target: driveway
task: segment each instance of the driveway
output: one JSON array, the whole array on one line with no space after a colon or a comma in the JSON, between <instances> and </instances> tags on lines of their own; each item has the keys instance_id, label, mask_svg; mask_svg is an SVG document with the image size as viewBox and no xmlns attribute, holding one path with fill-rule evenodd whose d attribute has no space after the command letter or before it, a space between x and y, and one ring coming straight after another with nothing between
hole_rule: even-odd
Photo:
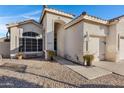
<instances>
[{"instance_id":1,"label":"driveway","mask_svg":"<svg viewBox=\"0 0 124 93\"><path fill-rule=\"evenodd\" d=\"M95 67L96 66L104 69L112 72L120 75L124 75L124 62L123 61L119 62L114 63L116 62L103 61L100 61L98 62L94 62Z\"/></svg>"}]
</instances>

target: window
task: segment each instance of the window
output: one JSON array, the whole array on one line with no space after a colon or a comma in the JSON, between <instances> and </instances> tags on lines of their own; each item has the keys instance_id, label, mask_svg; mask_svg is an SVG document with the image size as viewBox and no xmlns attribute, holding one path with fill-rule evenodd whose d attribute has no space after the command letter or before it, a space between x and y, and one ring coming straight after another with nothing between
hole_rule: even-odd
<instances>
[{"instance_id":1,"label":"window","mask_svg":"<svg viewBox=\"0 0 124 93\"><path fill-rule=\"evenodd\" d=\"M39 34L32 32L25 32L27 33L23 33L23 37L19 39L19 47L20 45L19 50L21 52L33 52L42 51L42 39L40 38L36 38Z\"/></svg>"},{"instance_id":2,"label":"window","mask_svg":"<svg viewBox=\"0 0 124 93\"><path fill-rule=\"evenodd\" d=\"M39 35L38 34L34 32L26 32L22 34L24 35L23 36L35 37Z\"/></svg>"}]
</instances>

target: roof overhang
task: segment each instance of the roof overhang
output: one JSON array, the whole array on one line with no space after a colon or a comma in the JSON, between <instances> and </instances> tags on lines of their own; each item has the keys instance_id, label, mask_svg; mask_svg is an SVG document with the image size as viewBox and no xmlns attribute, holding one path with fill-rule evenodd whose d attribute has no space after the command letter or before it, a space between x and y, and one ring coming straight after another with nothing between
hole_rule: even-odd
<instances>
[{"instance_id":1,"label":"roof overhang","mask_svg":"<svg viewBox=\"0 0 124 93\"><path fill-rule=\"evenodd\" d=\"M101 19L96 17L85 14L81 15L75 19L70 22L64 25L66 26L64 28L66 29L73 25L74 25L82 21L93 22L98 24L109 25L109 22L106 20Z\"/></svg>"},{"instance_id":2,"label":"roof overhang","mask_svg":"<svg viewBox=\"0 0 124 93\"><path fill-rule=\"evenodd\" d=\"M26 24L32 23L36 25L41 28L42 27L39 23L34 20L30 19L31 20L27 20L20 22L16 23L6 24L7 28L16 27Z\"/></svg>"},{"instance_id":3,"label":"roof overhang","mask_svg":"<svg viewBox=\"0 0 124 93\"><path fill-rule=\"evenodd\" d=\"M42 11L42 16L40 18L40 23L42 23L44 17L47 11L47 13L52 13L53 14L62 16L72 19L74 18L74 15L67 13L65 13L65 12L54 9L50 8L44 8L43 13Z\"/></svg>"}]
</instances>

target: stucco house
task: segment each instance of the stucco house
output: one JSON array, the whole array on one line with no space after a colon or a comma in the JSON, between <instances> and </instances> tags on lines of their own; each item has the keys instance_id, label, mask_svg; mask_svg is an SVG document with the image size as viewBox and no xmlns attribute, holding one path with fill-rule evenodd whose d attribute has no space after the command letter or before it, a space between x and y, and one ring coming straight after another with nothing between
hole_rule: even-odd
<instances>
[{"instance_id":1,"label":"stucco house","mask_svg":"<svg viewBox=\"0 0 124 93\"><path fill-rule=\"evenodd\" d=\"M10 39L10 56L11 58L15 57L17 53L22 52L25 57L34 56L41 56L43 54L42 49L42 36L41 25L37 22L34 20L28 20L24 21L16 23L7 24L8 31Z\"/></svg>"},{"instance_id":2,"label":"stucco house","mask_svg":"<svg viewBox=\"0 0 124 93\"><path fill-rule=\"evenodd\" d=\"M21 51L25 54L35 54L35 56L41 55L45 52L45 58L47 58L47 54L46 50L51 50L56 52L58 57L59 56L60 56L69 60L79 63L83 62L82 57L87 51L95 55L95 60L97 61L102 60L106 60L114 62L117 62L124 59L124 16L120 16L109 20L105 20L94 16L92 16L84 12L77 17L75 19L74 15L58 10L46 7L44 7L39 23L33 20L29 20L22 22L21 22L14 24L8 24L7 27L10 34L10 56L12 57L17 53Z\"/></svg>"},{"instance_id":3,"label":"stucco house","mask_svg":"<svg viewBox=\"0 0 124 93\"><path fill-rule=\"evenodd\" d=\"M40 19L40 24L42 25L43 37L43 50L52 50L58 53L57 54L57 55L73 61L76 62L82 62L82 56L88 51L93 54L95 55L95 59L96 61L101 60L106 60L110 61L117 62L124 59L124 27L123 29L124 21L124 16L117 17L110 20L106 20L93 16L89 15L85 12L84 12L79 16L76 18L71 14L66 13L61 11L49 8L44 8L42 15Z\"/></svg>"}]
</instances>

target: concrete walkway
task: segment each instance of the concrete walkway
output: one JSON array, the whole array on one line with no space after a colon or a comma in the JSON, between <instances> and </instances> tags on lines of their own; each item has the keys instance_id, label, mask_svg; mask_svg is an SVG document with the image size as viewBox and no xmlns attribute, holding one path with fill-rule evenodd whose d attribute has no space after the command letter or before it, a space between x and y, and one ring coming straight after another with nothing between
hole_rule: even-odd
<instances>
[{"instance_id":1,"label":"concrete walkway","mask_svg":"<svg viewBox=\"0 0 124 93\"><path fill-rule=\"evenodd\" d=\"M98 61L100 62L95 62L94 65L96 66L104 69L112 72L120 75L124 75L124 61L122 62L118 62L114 63L116 62L103 61Z\"/></svg>"},{"instance_id":2,"label":"concrete walkway","mask_svg":"<svg viewBox=\"0 0 124 93\"><path fill-rule=\"evenodd\" d=\"M74 71L88 79L93 79L106 75L113 73L110 71L108 71L104 69L97 67L88 67L82 66L75 64L70 61L64 59L60 57L55 57L54 59L61 64L66 66Z\"/></svg>"}]
</instances>

